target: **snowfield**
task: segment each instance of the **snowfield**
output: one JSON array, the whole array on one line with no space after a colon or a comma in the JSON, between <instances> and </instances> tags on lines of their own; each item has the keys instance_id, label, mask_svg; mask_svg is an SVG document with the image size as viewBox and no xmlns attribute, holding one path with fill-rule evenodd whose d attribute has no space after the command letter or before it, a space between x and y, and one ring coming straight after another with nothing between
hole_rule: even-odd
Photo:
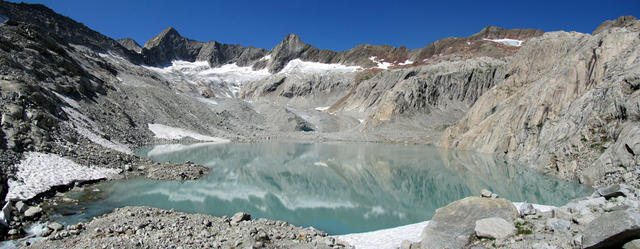
<instances>
[{"instance_id":1,"label":"snowfield","mask_svg":"<svg viewBox=\"0 0 640 249\"><path fill-rule=\"evenodd\" d=\"M328 64L315 62L311 62L303 61L299 59L295 59L288 62L288 64L278 73L288 74L296 72L300 73L309 74L316 74L332 72L354 72L363 68L356 66L347 66L340 64Z\"/></svg>"},{"instance_id":2,"label":"snowfield","mask_svg":"<svg viewBox=\"0 0 640 249\"><path fill-rule=\"evenodd\" d=\"M501 39L489 39L483 38L483 40L490 41L494 42L499 43L510 46L514 46L518 47L522 45L523 41L522 40L508 39L509 38Z\"/></svg>"},{"instance_id":3,"label":"snowfield","mask_svg":"<svg viewBox=\"0 0 640 249\"><path fill-rule=\"evenodd\" d=\"M121 169L113 169L94 167L88 167L82 166L68 159L52 154L48 154L36 152L27 152L24 159L17 166L16 180L9 179L8 182L9 189L5 199L6 201L13 200L28 200L43 192L47 191L53 187L67 185L77 181L82 181L106 179L121 172Z\"/></svg>"},{"instance_id":4,"label":"snowfield","mask_svg":"<svg viewBox=\"0 0 640 249\"><path fill-rule=\"evenodd\" d=\"M221 143L226 143L230 142L230 140L222 138L203 135L192 131L180 128L173 127L160 124L148 124L148 128L153 132L156 138L171 140L178 140L186 137L190 137L197 140L210 142Z\"/></svg>"}]
</instances>

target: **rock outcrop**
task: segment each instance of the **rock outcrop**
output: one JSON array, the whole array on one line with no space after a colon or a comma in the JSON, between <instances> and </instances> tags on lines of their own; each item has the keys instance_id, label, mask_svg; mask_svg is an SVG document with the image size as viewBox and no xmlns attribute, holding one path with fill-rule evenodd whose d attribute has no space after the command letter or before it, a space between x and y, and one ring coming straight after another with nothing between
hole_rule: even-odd
<instances>
[{"instance_id":1,"label":"rock outcrop","mask_svg":"<svg viewBox=\"0 0 640 249\"><path fill-rule=\"evenodd\" d=\"M454 202L437 210L432 219L423 232L421 245L423 249L432 248L462 248L468 244L474 232L476 221L487 218L496 217L511 222L518 216L518 211L512 203L507 200L476 197L467 197L467 198Z\"/></svg>"},{"instance_id":2,"label":"rock outcrop","mask_svg":"<svg viewBox=\"0 0 640 249\"><path fill-rule=\"evenodd\" d=\"M496 76L495 87L481 96L457 124L447 129L440 143L441 147L502 154L566 179L578 180L588 184L596 183L606 173L637 164L637 157L633 158L636 151L640 151L640 131L637 127L640 115L637 106L640 65L640 52L637 48L640 43L638 32L632 29L614 27L600 32L595 35L561 32L546 33L541 37L531 39L509 60L502 75Z\"/></svg>"},{"instance_id":3,"label":"rock outcrop","mask_svg":"<svg viewBox=\"0 0 640 249\"><path fill-rule=\"evenodd\" d=\"M116 41L119 43L124 47L137 53L141 53L142 52L142 48L134 39L130 38L123 38Z\"/></svg>"}]
</instances>

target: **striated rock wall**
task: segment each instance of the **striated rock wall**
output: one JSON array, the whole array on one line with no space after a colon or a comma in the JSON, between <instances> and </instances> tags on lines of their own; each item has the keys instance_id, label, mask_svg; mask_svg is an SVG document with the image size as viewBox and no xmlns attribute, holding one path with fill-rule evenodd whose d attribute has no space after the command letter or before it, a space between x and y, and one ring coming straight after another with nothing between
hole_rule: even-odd
<instances>
[{"instance_id":1,"label":"striated rock wall","mask_svg":"<svg viewBox=\"0 0 640 249\"><path fill-rule=\"evenodd\" d=\"M605 175L636 164L638 159L633 156L640 148L639 110L638 106L640 78L640 52L637 48L640 42L638 29L613 27L593 35L570 32L552 32L530 40L519 50L506 66L502 82L479 98L463 119L453 126L447 129L440 143L442 147L502 154L563 178L594 184Z\"/></svg>"},{"instance_id":2,"label":"striated rock wall","mask_svg":"<svg viewBox=\"0 0 640 249\"><path fill-rule=\"evenodd\" d=\"M380 72L368 80L364 80L352 89L346 96L330 108L335 111L357 111L370 113L367 121L374 125L390 120L397 115L409 115L417 112L428 113L436 109L444 109L451 108L465 110L469 107L486 91L493 87L496 75L501 75L506 62L496 59L483 57L475 59L455 62L444 62L432 65Z\"/></svg>"}]
</instances>

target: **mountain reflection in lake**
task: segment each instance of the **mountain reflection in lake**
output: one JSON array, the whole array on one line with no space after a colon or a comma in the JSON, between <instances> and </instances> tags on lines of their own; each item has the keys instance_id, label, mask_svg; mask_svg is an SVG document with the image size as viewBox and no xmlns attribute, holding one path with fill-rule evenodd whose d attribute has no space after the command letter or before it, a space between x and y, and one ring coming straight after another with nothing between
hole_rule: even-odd
<instances>
[{"instance_id":1,"label":"mountain reflection in lake","mask_svg":"<svg viewBox=\"0 0 640 249\"><path fill-rule=\"evenodd\" d=\"M60 218L65 223L98 215L121 206L140 205L220 216L230 216L239 211L250 213L254 218L260 217L286 221L299 226L312 226L332 234L341 234L370 231L420 222L431 218L436 209L461 198L479 194L481 189L486 188L510 200L552 205L561 205L571 199L588 194L589 188L574 183L566 182L497 160L491 155L440 149L428 146L362 143L293 143L276 142L249 144L187 144L158 145L141 149L138 153L157 161L184 162L188 160L212 168L211 173L196 181L155 181L144 179L101 183L97 186L101 192L87 191L71 196L81 201L78 209L84 209L84 213Z\"/></svg>"}]
</instances>

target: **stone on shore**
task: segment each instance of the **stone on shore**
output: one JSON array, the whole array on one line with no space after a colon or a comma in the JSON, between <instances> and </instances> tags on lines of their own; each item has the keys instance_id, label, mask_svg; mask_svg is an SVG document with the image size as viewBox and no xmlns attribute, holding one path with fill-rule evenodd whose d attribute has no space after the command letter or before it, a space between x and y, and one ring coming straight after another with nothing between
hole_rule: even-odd
<instances>
[{"instance_id":1,"label":"stone on shore","mask_svg":"<svg viewBox=\"0 0 640 249\"><path fill-rule=\"evenodd\" d=\"M52 222L47 225L48 228L54 231L58 231L63 229L64 228L62 224L56 222Z\"/></svg>"},{"instance_id":2,"label":"stone on shore","mask_svg":"<svg viewBox=\"0 0 640 249\"><path fill-rule=\"evenodd\" d=\"M503 239L511 236L516 233L516 229L512 222L507 221L504 219L497 217L493 217L489 218L481 219L475 222L475 232L478 238Z\"/></svg>"},{"instance_id":3,"label":"stone on shore","mask_svg":"<svg viewBox=\"0 0 640 249\"><path fill-rule=\"evenodd\" d=\"M30 207L24 212L24 216L27 217L33 217L39 215L42 211L43 210L39 207Z\"/></svg>"},{"instance_id":4,"label":"stone on shore","mask_svg":"<svg viewBox=\"0 0 640 249\"><path fill-rule=\"evenodd\" d=\"M234 214L231 219L231 223L233 224L237 224L243 221L246 221L251 219L251 215L246 213L239 212L235 214Z\"/></svg>"},{"instance_id":5,"label":"stone on shore","mask_svg":"<svg viewBox=\"0 0 640 249\"><path fill-rule=\"evenodd\" d=\"M625 189L619 184L613 184L615 185L610 185L605 187L599 188L597 191L599 195L608 199L620 196L627 196Z\"/></svg>"},{"instance_id":6,"label":"stone on shore","mask_svg":"<svg viewBox=\"0 0 640 249\"><path fill-rule=\"evenodd\" d=\"M638 210L629 209L623 210L606 213L587 224L584 230L584 239L583 244L584 248L620 248L627 242L631 240L640 238L640 213Z\"/></svg>"},{"instance_id":7,"label":"stone on shore","mask_svg":"<svg viewBox=\"0 0 640 249\"><path fill-rule=\"evenodd\" d=\"M629 242L623 245L625 246L621 247L624 249L640 249L640 239L636 239L634 240Z\"/></svg>"},{"instance_id":8,"label":"stone on shore","mask_svg":"<svg viewBox=\"0 0 640 249\"><path fill-rule=\"evenodd\" d=\"M569 221L562 219L555 218L551 218L549 219L548 219L545 226L548 230L556 232L567 233L569 230L571 224Z\"/></svg>"},{"instance_id":9,"label":"stone on shore","mask_svg":"<svg viewBox=\"0 0 640 249\"><path fill-rule=\"evenodd\" d=\"M474 233L475 223L478 220L493 217L497 217L512 222L519 214L515 206L509 200L475 197L468 197L452 203L444 207L438 209L429 224L423 231L421 245L423 249L434 248L448 248L450 249L461 248L467 244Z\"/></svg>"}]
</instances>

